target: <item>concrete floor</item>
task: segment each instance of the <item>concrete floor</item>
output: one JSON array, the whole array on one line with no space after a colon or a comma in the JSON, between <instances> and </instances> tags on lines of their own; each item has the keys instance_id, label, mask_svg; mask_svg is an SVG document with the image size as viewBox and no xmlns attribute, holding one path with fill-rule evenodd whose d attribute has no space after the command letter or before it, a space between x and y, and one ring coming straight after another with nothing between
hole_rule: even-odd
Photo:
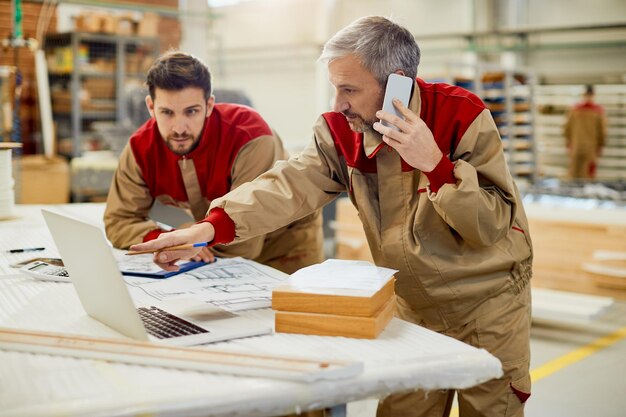
<instances>
[{"instance_id":1,"label":"concrete floor","mask_svg":"<svg viewBox=\"0 0 626 417\"><path fill-rule=\"evenodd\" d=\"M571 326L549 325L534 325L531 334L531 374L533 381L532 395L528 401L525 411L525 417L621 417L626 415L626 302L620 301L602 317L590 325ZM374 417L377 400L366 400L348 404L348 417ZM456 406L452 411L451 416L459 416Z\"/></svg>"}]
</instances>

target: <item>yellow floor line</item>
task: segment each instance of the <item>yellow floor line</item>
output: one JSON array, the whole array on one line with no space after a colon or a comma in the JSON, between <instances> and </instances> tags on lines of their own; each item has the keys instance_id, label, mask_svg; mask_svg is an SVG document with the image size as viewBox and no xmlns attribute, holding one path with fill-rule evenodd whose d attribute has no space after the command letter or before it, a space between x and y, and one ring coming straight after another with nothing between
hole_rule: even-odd
<instances>
[{"instance_id":1,"label":"yellow floor line","mask_svg":"<svg viewBox=\"0 0 626 417\"><path fill-rule=\"evenodd\" d=\"M532 382L536 382L595 353L616 343L626 337L626 327L623 327L586 345L579 348L567 354L553 360L537 368L530 371L531 378ZM458 407L452 407L449 417L459 417L459 411Z\"/></svg>"},{"instance_id":2,"label":"yellow floor line","mask_svg":"<svg viewBox=\"0 0 626 417\"><path fill-rule=\"evenodd\" d=\"M537 368L530 371L531 379L534 383L564 368L589 356L598 351L608 347L626 337L626 327L623 327L609 334L558 358L551 361Z\"/></svg>"}]
</instances>

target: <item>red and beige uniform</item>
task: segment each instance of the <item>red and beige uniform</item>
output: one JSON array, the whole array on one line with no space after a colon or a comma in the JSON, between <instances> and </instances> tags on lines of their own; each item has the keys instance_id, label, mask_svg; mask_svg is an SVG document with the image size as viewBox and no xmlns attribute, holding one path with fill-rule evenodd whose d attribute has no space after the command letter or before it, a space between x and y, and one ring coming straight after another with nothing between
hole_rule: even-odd
<instances>
[{"instance_id":1,"label":"red and beige uniform","mask_svg":"<svg viewBox=\"0 0 626 417\"><path fill-rule=\"evenodd\" d=\"M597 160L606 141L606 122L602 107L589 101L578 104L574 107L569 114L564 129L564 135L566 139L566 144L570 154L570 162L569 173L572 178L591 178L595 177L595 165Z\"/></svg>"},{"instance_id":2,"label":"red and beige uniform","mask_svg":"<svg viewBox=\"0 0 626 417\"><path fill-rule=\"evenodd\" d=\"M150 119L131 137L120 158L119 165L109 192L104 218L107 236L114 246L121 248L156 238L163 231L147 216L155 201L187 209L197 221L204 218L212 201L273 167L277 161L288 157L280 140L256 111L244 106L218 103L205 123L201 138L197 147L187 155L179 156L169 150L160 134L154 119ZM294 219L285 227L277 227L262 234L238 243L226 246L213 246L212 251L218 256L242 256L271 266L288 273L323 260L322 245L321 215L318 211L303 218Z\"/></svg>"},{"instance_id":3,"label":"red and beige uniform","mask_svg":"<svg viewBox=\"0 0 626 417\"><path fill-rule=\"evenodd\" d=\"M529 362L530 288L532 250L527 221L519 194L507 167L499 134L490 113L476 96L460 88L443 84L428 84L417 78L409 108L424 120L445 156L431 173L420 172L403 161L397 152L385 144L377 132L355 133L341 113L325 113L316 122L312 141L302 153L278 164L251 184L237 188L226 197L214 200L207 220L215 226L215 242L226 243L251 238L308 214L346 192L357 209L376 265L397 269L398 316L488 350L502 361L505 376L460 393L461 410L489 410L488 415L513 415L523 412L522 404L530 393ZM449 393L430 393L425 397L419 393L396 395L381 403L380 414L386 416L423 415L436 415L448 405ZM250 206L269 209L249 211Z\"/></svg>"}]
</instances>

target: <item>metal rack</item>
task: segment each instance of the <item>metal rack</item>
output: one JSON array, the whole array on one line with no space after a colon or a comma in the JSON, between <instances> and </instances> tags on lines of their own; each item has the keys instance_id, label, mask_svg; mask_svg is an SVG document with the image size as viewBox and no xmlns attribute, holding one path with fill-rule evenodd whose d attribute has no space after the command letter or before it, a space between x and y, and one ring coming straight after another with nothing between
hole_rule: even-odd
<instances>
[{"instance_id":1,"label":"metal rack","mask_svg":"<svg viewBox=\"0 0 626 417\"><path fill-rule=\"evenodd\" d=\"M48 65L54 120L57 125L57 135L60 141L59 153L71 157L80 156L85 150L98 150L101 144L95 143L89 135L91 122L100 121L123 122L128 116L125 92L130 84L143 84L146 69L159 53L159 42L157 38L152 38L95 33L78 32L47 35L45 41L45 48Z\"/></svg>"},{"instance_id":2,"label":"metal rack","mask_svg":"<svg viewBox=\"0 0 626 417\"><path fill-rule=\"evenodd\" d=\"M506 158L512 174L518 184L526 186L535 182L538 175L535 135L535 107L533 103L534 99L536 83L536 77L533 71L524 68L508 69L498 65L486 64L458 64L448 64L448 76L445 81L451 84L458 85L475 93L483 100L490 111L498 128L501 137ZM457 73L464 73L464 76L458 76ZM471 73L471 77L466 76Z\"/></svg>"}]
</instances>

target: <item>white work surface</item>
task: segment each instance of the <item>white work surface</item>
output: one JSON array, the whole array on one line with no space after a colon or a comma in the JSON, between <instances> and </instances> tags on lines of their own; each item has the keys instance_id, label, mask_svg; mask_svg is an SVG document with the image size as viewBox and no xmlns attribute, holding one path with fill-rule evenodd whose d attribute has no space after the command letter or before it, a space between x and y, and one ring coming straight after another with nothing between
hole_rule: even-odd
<instances>
[{"instance_id":1,"label":"white work surface","mask_svg":"<svg viewBox=\"0 0 626 417\"><path fill-rule=\"evenodd\" d=\"M465 388L501 375L501 363L490 354L420 327L394 318L376 340L284 334L278 334L234 340L210 345L210 348L238 352L304 357L323 361L333 359L364 362L364 371L356 377L321 381L308 384L277 379L234 376L65 357L0 350L0 416L127 416L132 415L187 416L269 416L333 406L370 397L383 397L394 392L415 389ZM17 272L7 264L37 256L59 256L37 206L17 206L18 219L0 222L0 327L80 334L104 337L121 337L118 333L86 315L70 283L39 282ZM103 206L99 204L50 206L59 211L95 222L101 222ZM269 308L241 313L259 320L273 321L273 313ZM46 251L7 255L8 248L46 246Z\"/></svg>"}]
</instances>

